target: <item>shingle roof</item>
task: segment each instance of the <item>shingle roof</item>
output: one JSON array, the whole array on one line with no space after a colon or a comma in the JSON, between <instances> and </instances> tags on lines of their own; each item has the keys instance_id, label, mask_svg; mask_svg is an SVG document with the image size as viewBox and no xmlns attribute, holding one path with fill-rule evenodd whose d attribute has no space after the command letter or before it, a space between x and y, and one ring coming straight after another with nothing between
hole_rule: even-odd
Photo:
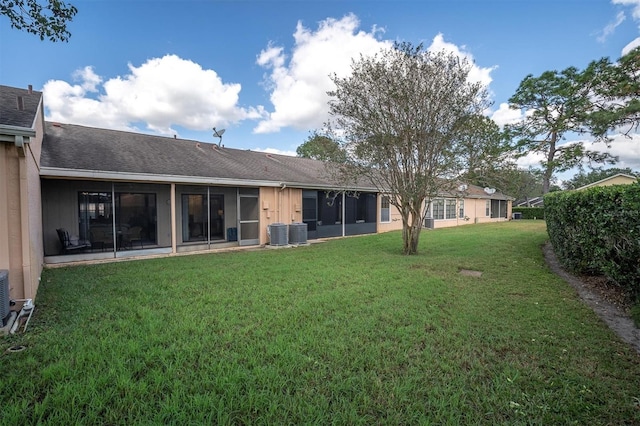
<instances>
[{"instance_id":1,"label":"shingle roof","mask_svg":"<svg viewBox=\"0 0 640 426\"><path fill-rule=\"evenodd\" d=\"M63 169L62 177L69 172L77 172L76 177L95 177L96 173L116 173L129 180L142 176L159 181L175 180L180 176L182 182L202 182L207 180L254 181L278 186L284 183L290 186L317 188L335 188L335 184L330 178L323 162L304 158L222 147L216 144L144 134L75 125L46 122L41 158L42 176L53 176L52 169ZM513 199L501 193L488 194L480 187L469 184L463 193L466 198ZM355 189L377 191L369 183L361 182ZM459 197L461 193L453 193L449 196Z\"/></svg>"},{"instance_id":2,"label":"shingle roof","mask_svg":"<svg viewBox=\"0 0 640 426\"><path fill-rule=\"evenodd\" d=\"M0 85L0 124L5 125L21 127L32 129L34 125L41 99L42 93L40 92ZM19 98L21 98L22 109L19 108Z\"/></svg>"},{"instance_id":3,"label":"shingle roof","mask_svg":"<svg viewBox=\"0 0 640 426\"><path fill-rule=\"evenodd\" d=\"M112 172L125 174L173 177L247 180L271 182L275 185L285 184L315 187L324 186L328 188L335 187L329 178L323 162L310 159L228 148L220 148L217 144L128 132L65 124L46 122L46 126L41 159L41 166L46 169L43 175L47 175L46 168L86 171ZM374 189L369 185L363 185L359 189Z\"/></svg>"}]
</instances>

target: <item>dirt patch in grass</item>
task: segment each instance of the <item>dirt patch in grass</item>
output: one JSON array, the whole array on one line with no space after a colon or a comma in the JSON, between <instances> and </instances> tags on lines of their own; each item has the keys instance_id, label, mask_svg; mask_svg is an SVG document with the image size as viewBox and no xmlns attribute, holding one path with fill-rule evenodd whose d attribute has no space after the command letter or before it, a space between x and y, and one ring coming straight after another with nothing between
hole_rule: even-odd
<instances>
[{"instance_id":1,"label":"dirt patch in grass","mask_svg":"<svg viewBox=\"0 0 640 426\"><path fill-rule=\"evenodd\" d=\"M482 272L480 271L465 269L460 269L459 272L461 275L474 277L478 278L482 276Z\"/></svg>"},{"instance_id":2,"label":"dirt patch in grass","mask_svg":"<svg viewBox=\"0 0 640 426\"><path fill-rule=\"evenodd\" d=\"M621 339L629 344L640 354L640 329L636 327L629 314L630 301L628 295L620 288L607 283L604 277L588 277L576 276L564 270L556 256L550 243L543 245L543 251L546 262L552 271L562 278L573 287L584 302L593 309L596 313Z\"/></svg>"}]
</instances>

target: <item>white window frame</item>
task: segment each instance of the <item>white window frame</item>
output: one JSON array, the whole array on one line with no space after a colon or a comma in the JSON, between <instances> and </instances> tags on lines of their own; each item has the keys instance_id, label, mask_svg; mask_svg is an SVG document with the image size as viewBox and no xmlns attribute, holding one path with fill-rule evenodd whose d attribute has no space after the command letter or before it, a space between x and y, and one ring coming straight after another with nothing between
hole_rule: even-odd
<instances>
[{"instance_id":1,"label":"white window frame","mask_svg":"<svg viewBox=\"0 0 640 426\"><path fill-rule=\"evenodd\" d=\"M441 198L437 199L432 200L431 213L433 219L436 220L444 220L445 218L445 200ZM442 213L442 217L439 217L439 213ZM441 211L440 209L441 206Z\"/></svg>"},{"instance_id":2,"label":"white window frame","mask_svg":"<svg viewBox=\"0 0 640 426\"><path fill-rule=\"evenodd\" d=\"M390 211L390 196L386 195L381 195L380 214L380 222L383 223L389 223L391 222ZM386 221L385 218L385 211L386 213Z\"/></svg>"},{"instance_id":3,"label":"white window frame","mask_svg":"<svg viewBox=\"0 0 640 426\"><path fill-rule=\"evenodd\" d=\"M459 201L458 216L461 220L462 219L465 217L465 206L464 199L460 199Z\"/></svg>"},{"instance_id":4,"label":"white window frame","mask_svg":"<svg viewBox=\"0 0 640 426\"><path fill-rule=\"evenodd\" d=\"M485 209L485 215L486 217L490 217L491 215L491 200L486 200Z\"/></svg>"},{"instance_id":5,"label":"white window frame","mask_svg":"<svg viewBox=\"0 0 640 426\"><path fill-rule=\"evenodd\" d=\"M445 198L445 219L448 220L456 219L456 215L457 211L456 206L457 208L456 200L447 198L446 200Z\"/></svg>"},{"instance_id":6,"label":"white window frame","mask_svg":"<svg viewBox=\"0 0 640 426\"><path fill-rule=\"evenodd\" d=\"M428 205L427 209L426 218L432 218L435 220L453 220L457 219L458 211L458 200L454 198L436 198Z\"/></svg>"}]
</instances>

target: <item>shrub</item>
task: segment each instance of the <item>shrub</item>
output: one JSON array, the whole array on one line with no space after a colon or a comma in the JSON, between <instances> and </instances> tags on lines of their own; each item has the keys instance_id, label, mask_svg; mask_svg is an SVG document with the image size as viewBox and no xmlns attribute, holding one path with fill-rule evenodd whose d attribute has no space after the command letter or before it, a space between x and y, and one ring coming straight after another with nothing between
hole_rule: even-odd
<instances>
[{"instance_id":1,"label":"shrub","mask_svg":"<svg viewBox=\"0 0 640 426\"><path fill-rule=\"evenodd\" d=\"M612 281L628 289L637 297L640 293L640 184L588 188L581 191L568 191L549 194L545 195L545 214L549 236L556 253L565 266L577 272L593 274L603 274Z\"/></svg>"},{"instance_id":2,"label":"shrub","mask_svg":"<svg viewBox=\"0 0 640 426\"><path fill-rule=\"evenodd\" d=\"M544 207L512 207L512 213L522 213L522 219L544 219Z\"/></svg>"}]
</instances>

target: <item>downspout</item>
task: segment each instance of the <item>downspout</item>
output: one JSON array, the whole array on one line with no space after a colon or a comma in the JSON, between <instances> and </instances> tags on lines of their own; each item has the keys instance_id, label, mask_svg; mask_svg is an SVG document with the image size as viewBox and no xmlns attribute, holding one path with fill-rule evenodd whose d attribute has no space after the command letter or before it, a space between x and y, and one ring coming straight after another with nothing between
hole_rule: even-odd
<instances>
[{"instance_id":1,"label":"downspout","mask_svg":"<svg viewBox=\"0 0 640 426\"><path fill-rule=\"evenodd\" d=\"M210 188L211 187L207 186L207 243L208 249L211 249L210 230L211 213L210 198Z\"/></svg>"},{"instance_id":2,"label":"downspout","mask_svg":"<svg viewBox=\"0 0 640 426\"><path fill-rule=\"evenodd\" d=\"M278 217L278 222L280 223L284 223L281 219L283 207L282 209L282 202L283 192L287 187L286 183L281 183L280 186L280 190L278 194L278 210L279 208Z\"/></svg>"},{"instance_id":3,"label":"downspout","mask_svg":"<svg viewBox=\"0 0 640 426\"><path fill-rule=\"evenodd\" d=\"M342 236L345 237L346 235L345 215L346 211L346 191L343 191L342 194Z\"/></svg>"},{"instance_id":4,"label":"downspout","mask_svg":"<svg viewBox=\"0 0 640 426\"><path fill-rule=\"evenodd\" d=\"M23 143L25 139L21 136L16 136L16 145L18 148L19 156L18 161L19 165L20 209L21 243L22 249L22 264L23 288L24 298L30 299L34 297L31 278L30 250L31 246L30 241L30 230L28 213L29 209L28 192L28 186L27 159L25 155ZM20 144L17 143L20 139Z\"/></svg>"},{"instance_id":5,"label":"downspout","mask_svg":"<svg viewBox=\"0 0 640 426\"><path fill-rule=\"evenodd\" d=\"M112 237L113 253L114 259L117 255L117 240L116 225L115 207L116 203L115 192L115 186L114 182L111 183L112 215Z\"/></svg>"},{"instance_id":6,"label":"downspout","mask_svg":"<svg viewBox=\"0 0 640 426\"><path fill-rule=\"evenodd\" d=\"M176 209L176 184L171 182L170 187L170 204L171 226L171 238L172 254L177 253L177 239L176 234L177 236Z\"/></svg>"}]
</instances>

